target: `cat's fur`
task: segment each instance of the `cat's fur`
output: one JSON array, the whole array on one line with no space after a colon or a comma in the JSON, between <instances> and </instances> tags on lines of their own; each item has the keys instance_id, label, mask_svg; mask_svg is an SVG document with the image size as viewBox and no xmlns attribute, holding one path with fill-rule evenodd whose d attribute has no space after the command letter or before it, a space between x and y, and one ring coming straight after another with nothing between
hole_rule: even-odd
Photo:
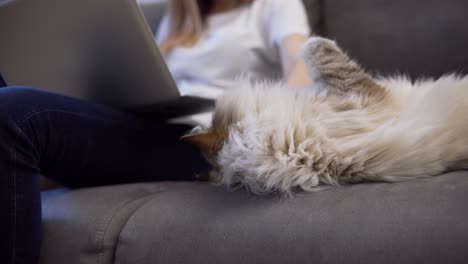
<instances>
[{"instance_id":1,"label":"cat's fur","mask_svg":"<svg viewBox=\"0 0 468 264\"><path fill-rule=\"evenodd\" d=\"M370 181L395 181L435 175L451 170L468 168L468 77L461 78L451 75L435 80L420 81L413 83L405 77L374 79L339 49L333 41L315 37L307 42L303 49L303 55L313 80L314 88L296 92L279 83L244 83L227 93L218 100L211 127L205 131L200 131L186 138L202 147L208 159L212 162L221 182L228 185L239 184L259 193L277 191L288 193L297 188L308 191L321 184L332 185Z\"/></svg>"}]
</instances>

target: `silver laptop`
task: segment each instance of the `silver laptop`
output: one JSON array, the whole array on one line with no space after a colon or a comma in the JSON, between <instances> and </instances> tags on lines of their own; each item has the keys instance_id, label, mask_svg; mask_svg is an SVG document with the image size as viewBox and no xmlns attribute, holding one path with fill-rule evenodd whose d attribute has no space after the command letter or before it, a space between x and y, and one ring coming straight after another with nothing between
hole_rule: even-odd
<instances>
[{"instance_id":1,"label":"silver laptop","mask_svg":"<svg viewBox=\"0 0 468 264\"><path fill-rule=\"evenodd\" d=\"M0 0L0 71L7 85L34 87L104 104L127 110L140 112L164 118L176 117L199 112L209 111L214 105L213 100L181 96L174 81L154 40L153 35L138 5L134 0Z\"/></svg>"}]
</instances>

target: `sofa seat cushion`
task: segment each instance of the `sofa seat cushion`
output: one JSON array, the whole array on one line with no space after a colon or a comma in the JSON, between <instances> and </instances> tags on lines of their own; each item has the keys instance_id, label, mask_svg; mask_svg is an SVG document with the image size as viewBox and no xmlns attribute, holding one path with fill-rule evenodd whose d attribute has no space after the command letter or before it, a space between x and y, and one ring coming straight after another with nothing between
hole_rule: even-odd
<instances>
[{"instance_id":1,"label":"sofa seat cushion","mask_svg":"<svg viewBox=\"0 0 468 264\"><path fill-rule=\"evenodd\" d=\"M468 258L468 212L466 204L468 200L468 172L460 171L437 177L395 184L383 183L364 184L334 188L307 194L298 195L291 199L281 199L276 196L256 196L241 190L230 191L207 183L172 182L136 184L44 193L43 220L44 237L41 263L233 263L465 263Z\"/></svg>"}]
</instances>

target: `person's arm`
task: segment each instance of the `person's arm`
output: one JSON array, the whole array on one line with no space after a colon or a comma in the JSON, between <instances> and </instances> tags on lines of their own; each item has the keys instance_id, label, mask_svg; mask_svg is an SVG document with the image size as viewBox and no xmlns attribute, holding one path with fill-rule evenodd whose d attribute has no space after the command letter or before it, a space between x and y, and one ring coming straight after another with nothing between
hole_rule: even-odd
<instances>
[{"instance_id":1,"label":"person's arm","mask_svg":"<svg viewBox=\"0 0 468 264\"><path fill-rule=\"evenodd\" d=\"M311 33L306 11L302 0L272 0L268 2L271 4L270 12L266 15L269 19L267 23L270 39L270 43L274 43L278 49L284 78L290 88L300 89L301 88L311 86L312 82L310 78L305 64L301 56L301 50L303 45L307 40Z\"/></svg>"},{"instance_id":2,"label":"person's arm","mask_svg":"<svg viewBox=\"0 0 468 264\"><path fill-rule=\"evenodd\" d=\"M281 62L285 81L286 81L289 88L296 89L300 89L305 87L309 87L312 85L312 81L308 72L304 61L301 56L301 51L303 44L307 41L307 36L299 34L294 34L286 37L280 42L280 50Z\"/></svg>"}]
</instances>

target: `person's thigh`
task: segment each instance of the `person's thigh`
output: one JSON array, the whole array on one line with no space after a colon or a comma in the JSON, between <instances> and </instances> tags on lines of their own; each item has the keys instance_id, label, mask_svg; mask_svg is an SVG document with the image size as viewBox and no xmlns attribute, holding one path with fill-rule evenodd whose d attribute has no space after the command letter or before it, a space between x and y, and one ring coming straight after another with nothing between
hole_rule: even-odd
<instances>
[{"instance_id":1,"label":"person's thigh","mask_svg":"<svg viewBox=\"0 0 468 264\"><path fill-rule=\"evenodd\" d=\"M36 263L39 255L41 234L40 230L41 212L39 182L39 175L42 174L69 187L79 187L145 181L174 180L193 180L196 173L209 168L196 150L181 143L178 139L185 128L170 126L162 122L146 119L115 109L34 89L18 87L0 88L0 209L4 214L0 221L0 232L3 236L0 242L0 263Z\"/></svg>"},{"instance_id":2,"label":"person's thigh","mask_svg":"<svg viewBox=\"0 0 468 264\"><path fill-rule=\"evenodd\" d=\"M160 121L148 119L108 107L38 90L27 88L13 87L0 89L1 106L0 111L8 113L10 119L21 132L32 148L29 153L31 160L36 160L40 173L70 187L79 187L143 181L178 180L194 180L197 174L210 168L196 149L179 141L179 137L186 131L187 127L172 126Z\"/></svg>"}]
</instances>

